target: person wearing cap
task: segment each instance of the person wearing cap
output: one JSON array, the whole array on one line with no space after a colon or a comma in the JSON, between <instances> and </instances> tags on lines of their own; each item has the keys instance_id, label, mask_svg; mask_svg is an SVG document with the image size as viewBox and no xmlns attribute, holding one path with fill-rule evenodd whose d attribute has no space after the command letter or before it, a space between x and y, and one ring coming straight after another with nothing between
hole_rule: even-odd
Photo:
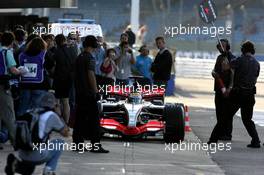
<instances>
[{"instance_id":1,"label":"person wearing cap","mask_svg":"<svg viewBox=\"0 0 264 175\"><path fill-rule=\"evenodd\" d=\"M98 47L97 39L93 35L89 35L84 38L83 45L84 51L79 55L75 62L75 79L76 101L76 117L72 135L73 141L76 144L84 143L85 139L90 139L92 145L92 149L87 151L98 153L108 153L109 151L102 148L100 142L101 138L100 127L99 110L97 105L98 97L98 92L95 74L95 59L92 54L94 50Z\"/></svg>"},{"instance_id":2,"label":"person wearing cap","mask_svg":"<svg viewBox=\"0 0 264 175\"><path fill-rule=\"evenodd\" d=\"M236 59L231 62L231 67L235 70L234 79L234 84L232 89L230 93L231 104L229 107L229 117L232 118L240 108L242 121L248 133L252 139L250 144L247 145L247 147L254 148L260 148L260 140L256 128L254 121L252 120L255 101L256 87L257 79L259 75L260 71L260 65L254 56L255 52L255 47L253 43L249 41L246 41L242 44L241 49L242 55Z\"/></svg>"},{"instance_id":3,"label":"person wearing cap","mask_svg":"<svg viewBox=\"0 0 264 175\"><path fill-rule=\"evenodd\" d=\"M144 84L146 84L150 85L152 82L152 80L151 67L153 61L152 60L149 56L149 50L147 46L146 45L142 45L138 51L141 52L139 53L141 54L136 57L135 72L139 75L144 77L145 79Z\"/></svg>"},{"instance_id":4,"label":"person wearing cap","mask_svg":"<svg viewBox=\"0 0 264 175\"><path fill-rule=\"evenodd\" d=\"M7 164L5 168L5 172L9 175L17 173L24 174L31 174L34 172L36 165L46 164L43 171L43 175L55 175L56 170L58 162L64 147L63 148L64 141L61 139L57 139L49 140L49 137L52 131L59 132L62 136L67 137L69 136L69 129L60 118L54 111L56 105L56 101L55 96L51 93L47 92L41 99L40 106L41 108L35 110L42 111L39 113L38 130L38 136L41 141L41 143L46 144L46 147L44 148L40 151L39 145L37 145L38 149L33 149L32 151L19 149L18 152L18 158L12 153L9 154L7 158ZM53 144L53 149L49 148L48 144Z\"/></svg>"}]
</instances>

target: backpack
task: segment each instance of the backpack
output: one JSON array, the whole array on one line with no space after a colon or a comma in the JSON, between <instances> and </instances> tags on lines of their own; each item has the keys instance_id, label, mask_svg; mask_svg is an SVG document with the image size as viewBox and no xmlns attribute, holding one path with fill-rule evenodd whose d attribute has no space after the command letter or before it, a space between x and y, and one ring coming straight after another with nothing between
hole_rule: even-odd
<instances>
[{"instance_id":1,"label":"backpack","mask_svg":"<svg viewBox=\"0 0 264 175\"><path fill-rule=\"evenodd\" d=\"M36 145L40 143L43 143L43 140L39 138L39 134L38 136L39 130L39 118L42 113L47 112L43 109L42 109L38 108L40 109L35 109L28 111L23 115L19 117L18 118L16 122L16 138L14 146L15 150L19 150L17 149L32 151L34 147L34 145Z\"/></svg>"},{"instance_id":2,"label":"backpack","mask_svg":"<svg viewBox=\"0 0 264 175\"><path fill-rule=\"evenodd\" d=\"M9 135L7 129L2 127L2 129L0 131L0 143L4 143L8 141L9 137Z\"/></svg>"}]
</instances>

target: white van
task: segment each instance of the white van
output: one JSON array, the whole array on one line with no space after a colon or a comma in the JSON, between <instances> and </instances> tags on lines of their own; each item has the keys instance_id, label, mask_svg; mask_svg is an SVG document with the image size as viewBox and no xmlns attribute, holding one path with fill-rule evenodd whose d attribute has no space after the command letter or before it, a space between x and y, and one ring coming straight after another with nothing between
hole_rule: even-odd
<instances>
[{"instance_id":1,"label":"white van","mask_svg":"<svg viewBox=\"0 0 264 175\"><path fill-rule=\"evenodd\" d=\"M80 35L80 37L84 37L88 35L100 36L103 37L101 25L95 23L95 20L87 19L60 19L59 18L58 23L53 23L49 24L49 33L55 35L62 34L66 36L68 36L69 33L79 33Z\"/></svg>"}]
</instances>

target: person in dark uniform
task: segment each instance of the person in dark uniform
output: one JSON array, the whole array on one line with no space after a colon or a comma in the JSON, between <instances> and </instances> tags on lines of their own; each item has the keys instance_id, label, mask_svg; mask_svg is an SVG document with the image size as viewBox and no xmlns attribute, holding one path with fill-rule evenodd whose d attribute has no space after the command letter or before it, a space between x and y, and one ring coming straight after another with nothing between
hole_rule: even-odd
<instances>
[{"instance_id":1,"label":"person in dark uniform","mask_svg":"<svg viewBox=\"0 0 264 175\"><path fill-rule=\"evenodd\" d=\"M246 147L255 148L260 148L260 142L258 134L253 120L252 120L254 104L255 104L256 84L260 71L260 65L258 61L254 58L255 50L254 45L251 41L247 41L242 44L241 49L242 55L231 63L232 68L235 70L234 83L233 89L230 94L231 104L229 107L229 117L233 117L240 108L242 121L248 133L252 137L251 143Z\"/></svg>"},{"instance_id":2,"label":"person in dark uniform","mask_svg":"<svg viewBox=\"0 0 264 175\"><path fill-rule=\"evenodd\" d=\"M229 41L226 39L221 39L220 41L223 47L223 50L219 42L217 45L217 49L219 50L220 54L217 58L212 75L214 78L215 103L215 107L216 113L217 123L214 128L208 143L215 142L219 140L231 140L232 136L232 118L228 118L228 111L226 110L228 105L229 105L229 97L228 97L233 85L233 78L234 74L233 71L230 66L230 62L234 59L235 59L235 57L232 53L231 54Z\"/></svg>"},{"instance_id":3,"label":"person in dark uniform","mask_svg":"<svg viewBox=\"0 0 264 175\"><path fill-rule=\"evenodd\" d=\"M173 62L172 58L172 54L170 52L166 47L165 40L163 37L158 37L155 39L157 47L159 50L159 51L153 62L151 66L151 71L153 72L153 76L154 84L159 86L163 85L165 88L167 85L167 83L170 78L171 74L172 62Z\"/></svg>"},{"instance_id":4,"label":"person in dark uniform","mask_svg":"<svg viewBox=\"0 0 264 175\"><path fill-rule=\"evenodd\" d=\"M77 56L77 52L76 52L74 47L70 46L67 45L66 38L63 34L60 34L55 37L56 45L57 43L57 48L54 53L53 58L54 62L55 62L53 87L55 91L55 96L58 101L58 106L57 110L61 113L65 123L68 124L70 116L70 106L69 99L73 86L73 65L75 60ZM62 111L61 109L60 111L61 107L62 105Z\"/></svg>"},{"instance_id":5,"label":"person in dark uniform","mask_svg":"<svg viewBox=\"0 0 264 175\"><path fill-rule=\"evenodd\" d=\"M98 92L95 75L95 59L92 55L92 53L98 46L97 40L94 36L88 35L83 42L84 51L80 54L76 60L75 65L75 79L76 101L76 117L75 124L73 130L73 143L78 144L83 143L85 139L89 138L93 146L90 152L103 153L108 153L109 151L102 148L100 141L101 138L99 113L97 104L98 96Z\"/></svg>"}]
</instances>

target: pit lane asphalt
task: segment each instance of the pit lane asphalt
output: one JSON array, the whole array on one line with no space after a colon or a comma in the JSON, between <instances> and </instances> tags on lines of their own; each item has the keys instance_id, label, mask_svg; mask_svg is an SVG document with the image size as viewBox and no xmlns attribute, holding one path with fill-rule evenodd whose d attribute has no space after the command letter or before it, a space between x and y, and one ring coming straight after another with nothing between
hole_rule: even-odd
<instances>
[{"instance_id":1,"label":"pit lane asphalt","mask_svg":"<svg viewBox=\"0 0 264 175\"><path fill-rule=\"evenodd\" d=\"M179 150L172 153L168 150L165 150L166 147L162 141L156 140L139 141L131 142L127 148L126 142L115 139L104 139L102 142L104 147L112 151L108 154L94 154L89 152L81 154L70 151L65 151L62 156L58 166L57 175L120 175L124 174L135 175L162 175L175 175L195 174L200 175L221 174L240 175L257 174L264 175L264 158L263 154L264 148L256 149L245 148L250 139L239 117L234 117L234 124L233 139L230 151L219 151L213 154L209 154L205 150L187 151L183 151ZM175 97L166 99L167 101L174 102L183 102L191 106L190 113L191 119L190 123L193 131L186 135L186 143L206 142L215 124L215 112L213 108L213 94L207 92L211 92L210 82L206 80L206 82L200 84L207 87L195 87L191 89L194 85L193 80L184 79L182 82L177 81L184 91L183 94L179 94ZM0 151L0 175L4 174L3 171L7 154L11 152L11 146L5 145L4 151ZM264 141L264 127L257 127L261 139ZM261 108L264 100L261 98L257 98L257 107ZM35 174L40 174L43 166L39 166L36 170ZM206 90L206 93L193 91L199 89ZM70 143L71 139L66 139L67 143Z\"/></svg>"},{"instance_id":2,"label":"pit lane asphalt","mask_svg":"<svg viewBox=\"0 0 264 175\"><path fill-rule=\"evenodd\" d=\"M210 159L210 155L206 153L207 152L202 150L194 151L181 151L179 150L172 153L167 147L167 150L162 140L156 139L128 142L117 139L110 139L108 138L103 140L103 146L111 151L109 154L96 154L87 152L82 154L70 151L65 151L62 156L58 166L58 170L57 174L66 175L117 175L121 174L132 175L139 175L152 174L159 175L164 174L168 175L179 174L195 174L199 175L206 174L223 174L223 171ZM4 165L5 158L11 149L10 146L5 145L5 150L0 152L0 166L1 174L3 174ZM186 134L186 142L198 143L199 141L197 137L191 133ZM36 169L35 174L41 174L42 165ZM69 138L67 142L71 142Z\"/></svg>"},{"instance_id":3,"label":"pit lane asphalt","mask_svg":"<svg viewBox=\"0 0 264 175\"><path fill-rule=\"evenodd\" d=\"M226 174L235 175L264 175L264 165L263 167L264 159L264 149L263 145L260 149L255 149L247 148L246 146L250 141L251 139L247 133L243 125L241 118L235 115L233 123L233 133L232 146L231 144L232 149L230 151L226 151L216 152L215 154L211 154L212 158ZM214 109L198 108L192 108L191 111L191 124L194 134L196 134L201 141L204 142L208 141L211 132L216 121L215 113ZM260 139L264 142L264 128L257 125L257 129Z\"/></svg>"},{"instance_id":4,"label":"pit lane asphalt","mask_svg":"<svg viewBox=\"0 0 264 175\"><path fill-rule=\"evenodd\" d=\"M167 175L180 174L195 174L199 175L208 174L228 174L232 175L251 174L263 174L264 170L264 156L263 158L264 147L257 149L250 149L246 147L250 139L244 128L241 119L235 116L234 121L233 139L230 152L226 150L217 152L211 154L204 150L177 150L173 152L167 148L162 141L158 139L143 140L139 141L136 140L127 142L116 138L107 138L103 139L103 146L111 151L109 154L96 154L87 152L82 154L70 151L64 151L58 166L57 174L62 175L117 175L121 174L136 175L159 175L163 174ZM185 143L189 143L206 142L215 123L215 113L213 109L190 107L191 125L193 132L187 133ZM0 174L2 175L7 154L11 152L11 147L5 144L5 149L0 152ZM263 127L257 127L261 139L263 139L264 133ZM41 174L43 165L36 169L35 174ZM70 138L65 140L70 144Z\"/></svg>"}]
</instances>

